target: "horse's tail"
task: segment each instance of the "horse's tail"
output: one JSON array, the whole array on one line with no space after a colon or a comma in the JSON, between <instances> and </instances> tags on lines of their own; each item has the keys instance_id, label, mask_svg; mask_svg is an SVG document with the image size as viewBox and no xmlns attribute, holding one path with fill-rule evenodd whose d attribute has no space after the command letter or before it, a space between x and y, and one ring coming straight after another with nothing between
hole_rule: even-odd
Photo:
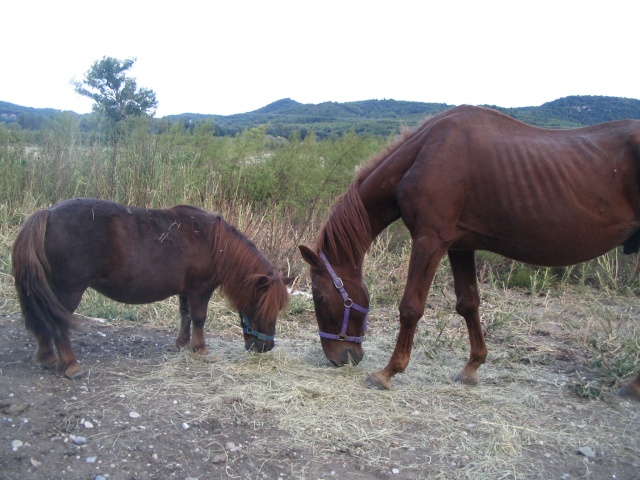
<instances>
[{"instance_id":1,"label":"horse's tail","mask_svg":"<svg viewBox=\"0 0 640 480\"><path fill-rule=\"evenodd\" d=\"M12 271L21 308L25 321L26 328L38 336L47 336L55 340L68 335L68 330L73 325L72 314L60 302L53 291L49 280L51 273L50 265L45 253L45 236L49 214L49 210L39 210L28 218L20 230L13 245L12 258Z\"/></svg>"}]
</instances>

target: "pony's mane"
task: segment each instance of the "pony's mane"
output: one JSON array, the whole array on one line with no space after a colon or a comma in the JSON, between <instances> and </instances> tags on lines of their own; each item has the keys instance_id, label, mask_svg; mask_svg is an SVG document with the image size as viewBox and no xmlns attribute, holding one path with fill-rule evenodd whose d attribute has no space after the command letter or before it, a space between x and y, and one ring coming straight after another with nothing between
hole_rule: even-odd
<instances>
[{"instance_id":1,"label":"pony's mane","mask_svg":"<svg viewBox=\"0 0 640 480\"><path fill-rule=\"evenodd\" d=\"M214 243L212 253L215 257L216 275L221 283L221 291L234 308L241 312L246 312L253 307L257 318L276 318L281 310L288 304L289 298L287 289L276 270L251 241L220 216L213 232ZM267 276L269 280L265 285L258 285L258 281L263 276ZM255 296L259 286L264 289L261 295Z\"/></svg>"}]
</instances>

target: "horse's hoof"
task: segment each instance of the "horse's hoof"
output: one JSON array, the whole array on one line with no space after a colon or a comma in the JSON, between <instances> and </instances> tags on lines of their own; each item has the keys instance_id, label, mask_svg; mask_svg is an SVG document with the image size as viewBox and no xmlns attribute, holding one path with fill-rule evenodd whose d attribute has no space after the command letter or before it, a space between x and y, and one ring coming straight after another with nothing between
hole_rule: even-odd
<instances>
[{"instance_id":1,"label":"horse's hoof","mask_svg":"<svg viewBox=\"0 0 640 480\"><path fill-rule=\"evenodd\" d=\"M631 400L640 401L640 391L630 385L624 385L615 392L618 397Z\"/></svg>"},{"instance_id":2,"label":"horse's hoof","mask_svg":"<svg viewBox=\"0 0 640 480\"><path fill-rule=\"evenodd\" d=\"M82 368L78 363L74 363L68 367L64 370L64 376L70 379L76 379L82 376L83 372Z\"/></svg>"},{"instance_id":3,"label":"horse's hoof","mask_svg":"<svg viewBox=\"0 0 640 480\"><path fill-rule=\"evenodd\" d=\"M372 373L365 378L364 385L370 389L387 390L391 389L391 380L378 371Z\"/></svg>"},{"instance_id":4,"label":"horse's hoof","mask_svg":"<svg viewBox=\"0 0 640 480\"><path fill-rule=\"evenodd\" d=\"M479 383L479 379L477 373L473 372L472 374L468 374L463 370L453 378L453 382L458 382L467 385L476 385Z\"/></svg>"},{"instance_id":5,"label":"horse's hoof","mask_svg":"<svg viewBox=\"0 0 640 480\"><path fill-rule=\"evenodd\" d=\"M58 360L57 356L54 354L49 356L44 357L34 356L33 363L37 365L42 368L49 370L55 369L57 365Z\"/></svg>"}]
</instances>

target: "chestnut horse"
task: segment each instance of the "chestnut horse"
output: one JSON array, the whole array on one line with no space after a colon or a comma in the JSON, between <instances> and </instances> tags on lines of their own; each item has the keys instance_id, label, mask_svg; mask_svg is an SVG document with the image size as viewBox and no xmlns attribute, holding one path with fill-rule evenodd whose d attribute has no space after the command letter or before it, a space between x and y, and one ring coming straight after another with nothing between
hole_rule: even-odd
<instances>
[{"instance_id":1,"label":"chestnut horse","mask_svg":"<svg viewBox=\"0 0 640 480\"><path fill-rule=\"evenodd\" d=\"M203 332L209 299L218 286L232 306L239 311L246 349L261 352L273 349L276 318L288 302L287 282L251 242L221 217L192 206L177 206L165 209L136 208L98 199L81 198L67 200L47 210L39 210L27 219L17 236L12 253L13 275L26 327L38 339L34 361L50 369L57 364L59 372L70 378L78 377L82 371L71 345L69 330L74 324L73 313L78 306L85 291L90 287L111 299L128 304L152 303L178 294L181 323L176 345L183 348L190 343L191 350L206 355L208 351Z\"/></svg>"},{"instance_id":2,"label":"chestnut horse","mask_svg":"<svg viewBox=\"0 0 640 480\"><path fill-rule=\"evenodd\" d=\"M463 105L436 115L360 169L349 189L339 198L316 240L314 250L300 245L301 254L310 267L315 310L325 355L335 366L360 360L370 296L362 280L363 257L376 237L389 225L400 217L411 234L412 244L406 287L399 306L400 328L395 349L386 367L369 375L366 382L369 387L390 388L392 377L407 368L418 321L424 312L428 292L440 260L447 253L453 273L457 312L466 320L470 341L470 358L455 380L468 384L478 383L477 369L486 360L487 352L479 315L479 296L476 275L475 250L487 250L525 263L549 266L564 266L589 260L623 244L625 253L638 253L640 240L640 120L617 121L574 130L550 130L531 127L493 110ZM640 400L640 374L630 384L619 390L619 394Z\"/></svg>"}]
</instances>

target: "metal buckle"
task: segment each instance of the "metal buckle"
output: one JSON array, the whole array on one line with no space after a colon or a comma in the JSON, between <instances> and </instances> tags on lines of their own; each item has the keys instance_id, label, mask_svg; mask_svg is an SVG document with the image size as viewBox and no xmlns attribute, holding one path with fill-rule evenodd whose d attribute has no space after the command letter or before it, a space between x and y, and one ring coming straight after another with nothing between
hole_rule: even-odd
<instances>
[{"instance_id":1,"label":"metal buckle","mask_svg":"<svg viewBox=\"0 0 640 480\"><path fill-rule=\"evenodd\" d=\"M335 277L333 280L334 286L339 290L344 287L344 285L340 277Z\"/></svg>"},{"instance_id":2,"label":"metal buckle","mask_svg":"<svg viewBox=\"0 0 640 480\"><path fill-rule=\"evenodd\" d=\"M337 340L342 341L346 341L347 339L347 335L343 333L337 335Z\"/></svg>"},{"instance_id":3,"label":"metal buckle","mask_svg":"<svg viewBox=\"0 0 640 480\"><path fill-rule=\"evenodd\" d=\"M354 304L352 299L348 297L349 298L344 299L344 306L347 308L351 308L353 305Z\"/></svg>"}]
</instances>

